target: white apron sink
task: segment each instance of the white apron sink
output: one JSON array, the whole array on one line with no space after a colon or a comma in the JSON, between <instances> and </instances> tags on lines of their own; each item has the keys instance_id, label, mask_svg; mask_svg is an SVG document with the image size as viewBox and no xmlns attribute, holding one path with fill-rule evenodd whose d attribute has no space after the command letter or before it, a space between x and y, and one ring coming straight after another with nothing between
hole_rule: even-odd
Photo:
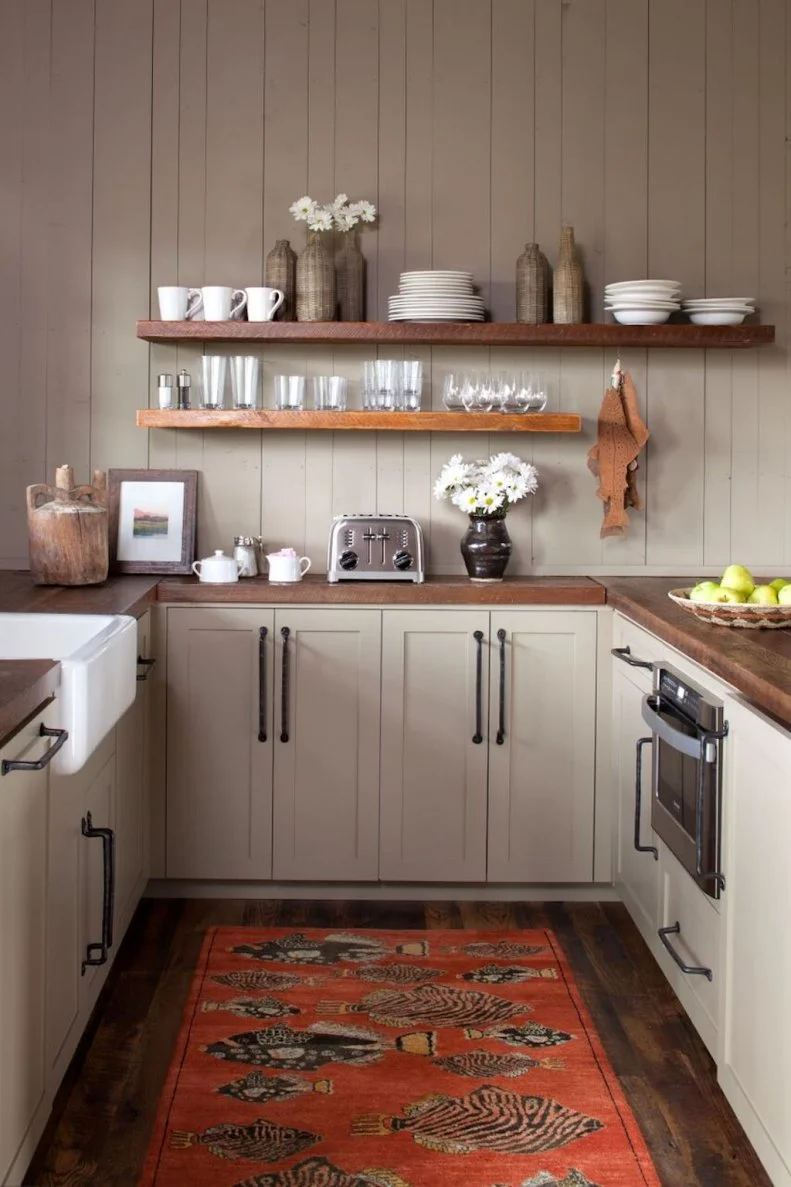
<instances>
[{"instance_id":1,"label":"white apron sink","mask_svg":"<svg viewBox=\"0 0 791 1187\"><path fill-rule=\"evenodd\" d=\"M69 739L53 760L52 769L62 775L77 772L133 702L136 694L137 621L129 616L29 613L0 613L0 660L51 659L61 664L61 681L58 696L58 726L68 730Z\"/></svg>"}]
</instances>

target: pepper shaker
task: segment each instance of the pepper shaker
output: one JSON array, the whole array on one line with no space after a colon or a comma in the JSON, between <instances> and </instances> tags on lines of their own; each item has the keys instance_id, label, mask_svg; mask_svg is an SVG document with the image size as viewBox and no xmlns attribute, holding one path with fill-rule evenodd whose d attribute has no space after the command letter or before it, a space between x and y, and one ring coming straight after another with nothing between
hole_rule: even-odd
<instances>
[{"instance_id":1,"label":"pepper shaker","mask_svg":"<svg viewBox=\"0 0 791 1187\"><path fill-rule=\"evenodd\" d=\"M177 405L178 409L190 409L190 401L191 375L183 368L178 374L177 391Z\"/></svg>"}]
</instances>

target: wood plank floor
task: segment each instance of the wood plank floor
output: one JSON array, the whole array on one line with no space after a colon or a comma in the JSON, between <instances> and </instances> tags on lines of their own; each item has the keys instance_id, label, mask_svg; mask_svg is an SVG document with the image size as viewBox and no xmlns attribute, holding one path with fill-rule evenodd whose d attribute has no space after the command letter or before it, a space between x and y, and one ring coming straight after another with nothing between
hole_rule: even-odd
<instances>
[{"instance_id":1,"label":"wood plank floor","mask_svg":"<svg viewBox=\"0 0 791 1187\"><path fill-rule=\"evenodd\" d=\"M558 935L606 1049L639 1122L665 1187L771 1187L717 1084L713 1063L621 905L611 904L373 903L239 900L149 900L142 903L122 947L89 1028L56 1101L52 1117L24 1184L30 1187L136 1187L204 930L216 924L302 926L430 928L549 927Z\"/></svg>"}]
</instances>

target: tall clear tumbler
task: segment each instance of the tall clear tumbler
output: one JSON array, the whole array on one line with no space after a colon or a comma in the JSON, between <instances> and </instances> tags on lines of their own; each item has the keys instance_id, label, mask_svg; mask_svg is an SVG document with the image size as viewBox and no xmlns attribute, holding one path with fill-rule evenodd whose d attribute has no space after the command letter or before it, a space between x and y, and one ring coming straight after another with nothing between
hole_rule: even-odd
<instances>
[{"instance_id":1,"label":"tall clear tumbler","mask_svg":"<svg viewBox=\"0 0 791 1187\"><path fill-rule=\"evenodd\" d=\"M234 407L240 409L252 409L257 407L260 375L260 359L256 356L235 356L230 359L231 373L231 382Z\"/></svg>"},{"instance_id":2,"label":"tall clear tumbler","mask_svg":"<svg viewBox=\"0 0 791 1187\"><path fill-rule=\"evenodd\" d=\"M201 402L203 407L209 409L223 409L225 400L225 391L228 357L223 355L203 355L202 360L202 368L203 382Z\"/></svg>"}]
</instances>

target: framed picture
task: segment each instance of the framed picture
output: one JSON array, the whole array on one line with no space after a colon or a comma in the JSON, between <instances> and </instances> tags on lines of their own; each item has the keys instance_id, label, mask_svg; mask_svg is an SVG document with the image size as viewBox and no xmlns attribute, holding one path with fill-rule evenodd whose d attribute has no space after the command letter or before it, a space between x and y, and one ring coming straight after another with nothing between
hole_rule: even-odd
<instances>
[{"instance_id":1,"label":"framed picture","mask_svg":"<svg viewBox=\"0 0 791 1187\"><path fill-rule=\"evenodd\" d=\"M193 470L133 470L109 469L108 475L110 566L114 573L185 574L190 572L195 555L196 501L198 472Z\"/></svg>"}]
</instances>

